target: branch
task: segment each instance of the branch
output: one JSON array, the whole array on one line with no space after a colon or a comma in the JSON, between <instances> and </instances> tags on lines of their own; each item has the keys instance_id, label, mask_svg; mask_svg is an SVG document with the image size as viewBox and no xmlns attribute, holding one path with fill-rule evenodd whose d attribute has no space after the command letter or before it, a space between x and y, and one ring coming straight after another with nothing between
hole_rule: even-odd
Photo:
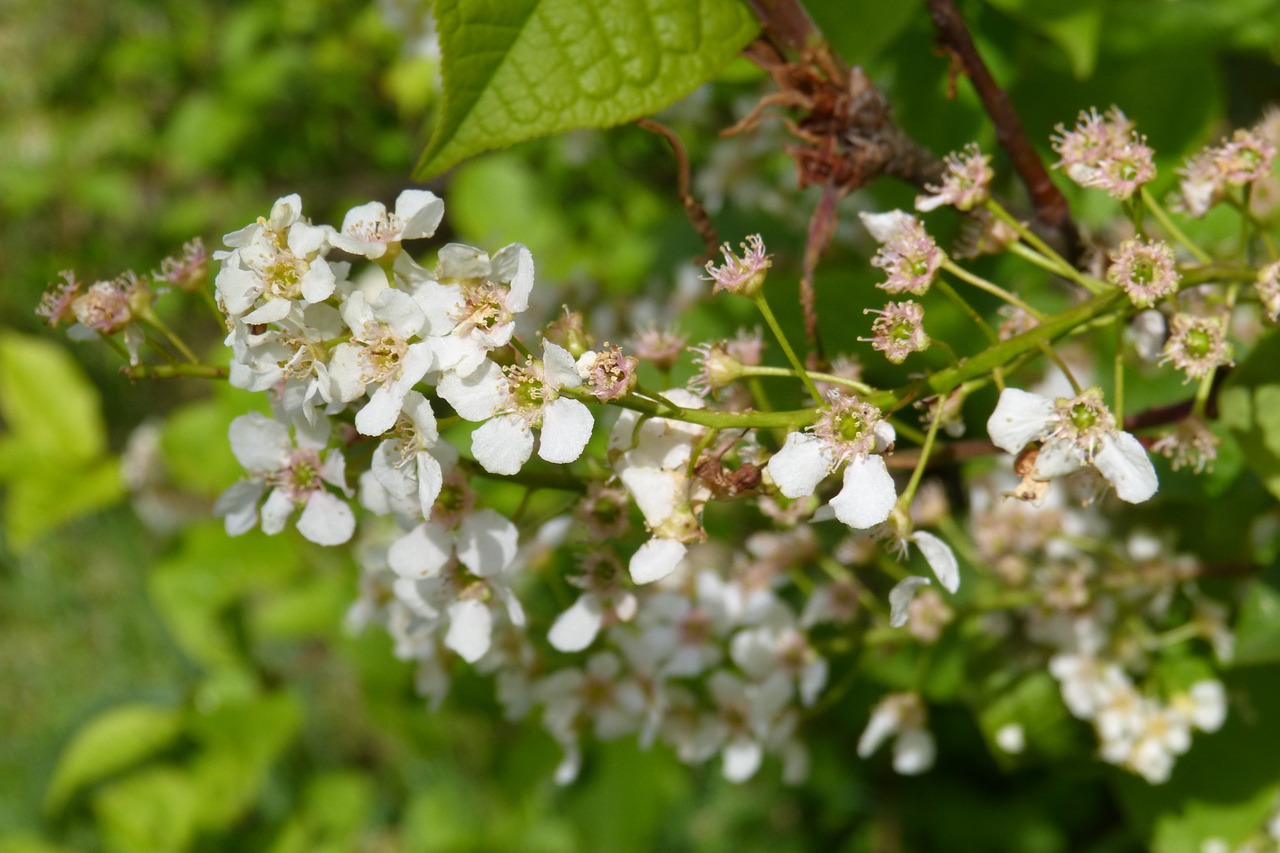
<instances>
[{"instance_id":1,"label":"branch","mask_svg":"<svg viewBox=\"0 0 1280 853\"><path fill-rule=\"evenodd\" d=\"M679 137L673 130L649 118L640 118L635 123L642 129L662 136L670 146L675 154L677 165L677 191L682 205L691 223L701 238L706 248L703 262L713 260L717 255L720 242L713 224L701 203L692 195L688 154Z\"/></svg>"},{"instance_id":2,"label":"branch","mask_svg":"<svg viewBox=\"0 0 1280 853\"><path fill-rule=\"evenodd\" d=\"M994 125L999 143L1009 154L1015 169L1029 193L1038 219L1061 239L1068 256L1074 258L1079 255L1080 237L1071 218L1067 200L1050 178L1040 158L1031 144L1006 92L999 87L981 57L953 0L926 0L940 43L970 80Z\"/></svg>"}]
</instances>

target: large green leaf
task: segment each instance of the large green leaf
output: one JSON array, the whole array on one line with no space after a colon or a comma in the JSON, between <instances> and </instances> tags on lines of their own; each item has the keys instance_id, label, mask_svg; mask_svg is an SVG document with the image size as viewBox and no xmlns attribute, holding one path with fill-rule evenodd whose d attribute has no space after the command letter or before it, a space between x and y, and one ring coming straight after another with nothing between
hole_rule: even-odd
<instances>
[{"instance_id":1,"label":"large green leaf","mask_svg":"<svg viewBox=\"0 0 1280 853\"><path fill-rule=\"evenodd\" d=\"M97 390L63 347L42 339L7 333L0 336L0 420L8 429L0 435L0 482L6 483L9 490L4 509L4 527L15 549L24 551L39 537L65 521L114 503L122 491L117 461L106 453L106 434Z\"/></svg>"},{"instance_id":2,"label":"large green leaf","mask_svg":"<svg viewBox=\"0 0 1280 853\"><path fill-rule=\"evenodd\" d=\"M80 789L139 762L171 743L181 733L184 716L178 709L145 705L127 705L111 709L82 728L62 755L46 795L46 809L56 810L73 794Z\"/></svg>"},{"instance_id":3,"label":"large green leaf","mask_svg":"<svg viewBox=\"0 0 1280 853\"><path fill-rule=\"evenodd\" d=\"M470 155L553 133L583 127L609 127L654 112L685 96L706 80L755 36L759 26L740 0L501 0L437 0L435 11L443 57L444 101L440 120L414 174L419 179L439 173Z\"/></svg>"},{"instance_id":4,"label":"large green leaf","mask_svg":"<svg viewBox=\"0 0 1280 853\"><path fill-rule=\"evenodd\" d=\"M1249 356L1230 377L1219 397L1219 407L1223 423L1233 432L1243 451L1246 466L1256 474L1270 492L1280 500L1280 369L1280 334L1272 333L1261 341Z\"/></svg>"}]
</instances>

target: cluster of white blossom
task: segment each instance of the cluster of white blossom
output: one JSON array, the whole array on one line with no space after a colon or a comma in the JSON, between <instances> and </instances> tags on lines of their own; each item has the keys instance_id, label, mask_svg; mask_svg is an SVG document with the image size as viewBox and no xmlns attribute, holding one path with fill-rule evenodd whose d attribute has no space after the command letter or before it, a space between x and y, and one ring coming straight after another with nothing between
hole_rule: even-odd
<instances>
[{"instance_id":1,"label":"cluster of white blossom","mask_svg":"<svg viewBox=\"0 0 1280 853\"><path fill-rule=\"evenodd\" d=\"M1223 607L1197 590L1197 565L1152 536L1134 536L1121 556L1102 544L1113 532L1099 509L1110 495L1133 505L1152 499L1160 484L1148 451L1097 386L1077 382L1067 343L1052 354L1064 381L1022 391L999 370L920 399L920 383L888 393L865 384L857 356L836 353L807 369L793 352L765 302L764 283L774 262L757 234L705 270L715 290L754 300L792 366L764 367L760 331L693 348L697 372L686 387L651 392L638 380L642 360L667 379L685 341L675 330L637 330L629 347L595 344L580 312L569 311L536 329L533 257L520 243L494 253L455 243L435 246L425 266L404 245L434 236L445 207L430 191L408 190L390 211L377 201L353 208L338 228L310 223L296 194L278 200L267 217L226 236L215 296L226 323L232 385L266 394L271 414L245 413L230 425L230 447L247 472L215 505L230 534L283 531L293 516L300 535L323 546L353 542L362 568L360 596L348 615L353 629L378 624L392 636L396 656L416 664L418 689L434 706L444 700L461 663L491 676L508 718L535 716L563 749L559 780L577 777L586 737L665 744L689 764L719 759L726 779L745 781L771 756L794 782L808 770L804 727L818 712L830 672L850 641L933 645L968 629L1020 636L1009 661L1033 658L1059 682L1066 709L1095 727L1103 759L1161 783L1197 730L1212 731L1226 718L1225 688L1210 675L1173 689L1158 681L1158 630L1181 619L1225 661L1233 644ZM1175 248L1141 233L1125 241L1094 272L1064 275L1095 295L1115 294L1115 320L1131 323L1127 341L1144 364L1172 362L1207 393L1214 370L1230 363L1229 319L1237 304L1183 285ZM1007 303L999 330L975 318L992 346L1050 347L1042 313L1007 289L958 267L914 214L893 211L862 216L887 293L916 297L878 309L867 342L895 365L930 347L923 307L941 293L976 318L948 277L977 287ZM1015 476L998 500L989 484L970 494L970 530L956 524L942 486L922 478L938 435L963 436L969 395L993 379L1001 390L985 426L993 448L1012 454ZM1149 147L1116 109L1085 114L1054 143L1071 178L1128 202L1154 174ZM1064 263L989 198L990 159L973 146L947 160L945 176L915 203L921 213L949 204L976 218L984 252L1016 242L1043 267L1065 273ZM923 685L892 684L870 710L857 752L867 758L890 740L895 770L919 774L933 765L935 749ZM40 309L53 322L72 318L106 336L152 321L147 286L125 278L83 295L71 276ZM1198 472L1213 463L1217 438L1204 422L1204 392L1171 433L1148 445ZM527 491L555 490L569 499L538 523L497 510L475 478L511 478ZM1275 155L1266 129L1222 145L1213 163L1257 166L1225 181L1263 181ZM746 378L783 375L804 384L807 409L768 413ZM710 506L741 499L753 534L709 535ZM1275 321L1280 262L1256 269L1257 303ZM997 748L1013 755L1028 748L1028 721L1012 720L992 735ZM1010 604L971 607L953 544L968 558L982 594ZM181 286L205 260L197 246L157 277ZM908 402L923 409L928 436L902 419ZM893 457L903 434L917 448L906 466ZM595 430L600 407L621 409L606 430ZM928 573L902 568L914 544Z\"/></svg>"}]
</instances>

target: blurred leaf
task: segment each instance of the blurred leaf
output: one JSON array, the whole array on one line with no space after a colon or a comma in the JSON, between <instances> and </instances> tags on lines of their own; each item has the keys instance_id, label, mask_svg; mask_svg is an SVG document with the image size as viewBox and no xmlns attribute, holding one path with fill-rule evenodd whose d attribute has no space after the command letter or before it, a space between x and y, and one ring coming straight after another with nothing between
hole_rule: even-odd
<instances>
[{"instance_id":1,"label":"blurred leaf","mask_svg":"<svg viewBox=\"0 0 1280 853\"><path fill-rule=\"evenodd\" d=\"M185 772L169 767L151 768L122 780L101 791L95 796L93 805L100 824L105 848L112 853L155 853L159 851L180 851L189 846L196 832L196 817L200 795Z\"/></svg>"},{"instance_id":2,"label":"blurred leaf","mask_svg":"<svg viewBox=\"0 0 1280 853\"><path fill-rule=\"evenodd\" d=\"M158 610L182 651L204 667L238 666L241 660L235 628L225 620L226 610L246 594L278 584L296 569L299 557L289 536L267 537L259 531L252 531L241 537L228 537L221 523L211 522L187 530L183 535L179 551L156 567L148 581L149 592Z\"/></svg>"},{"instance_id":3,"label":"blurred leaf","mask_svg":"<svg viewBox=\"0 0 1280 853\"><path fill-rule=\"evenodd\" d=\"M1009 724L1021 726L1024 735L1027 753L1050 758L1064 758L1073 754L1080 744L1076 734L1080 725L1071 717L1061 699L1058 684L1046 671L1041 670L1030 674L997 693L979 712L979 721L993 756L1007 766L1017 759L1004 751L996 744L996 733Z\"/></svg>"},{"instance_id":4,"label":"blurred leaf","mask_svg":"<svg viewBox=\"0 0 1280 853\"><path fill-rule=\"evenodd\" d=\"M357 839L371 812L375 793L372 780L368 776L353 771L328 773L317 776L309 783L299 812L294 815L270 849L270 853L343 853L358 847Z\"/></svg>"},{"instance_id":5,"label":"blurred leaf","mask_svg":"<svg viewBox=\"0 0 1280 853\"><path fill-rule=\"evenodd\" d=\"M199 791L198 824L209 829L226 827L235 822L255 801L272 765L296 735L301 721L301 712L291 695L281 692L240 703L225 705L191 720L191 731L206 748L191 765L192 784Z\"/></svg>"},{"instance_id":6,"label":"blurred leaf","mask_svg":"<svg viewBox=\"0 0 1280 853\"><path fill-rule=\"evenodd\" d=\"M1240 609L1234 629L1236 640L1233 664L1243 666L1280 661L1280 590L1259 580L1251 584Z\"/></svg>"},{"instance_id":7,"label":"blurred leaf","mask_svg":"<svg viewBox=\"0 0 1280 853\"><path fill-rule=\"evenodd\" d=\"M117 460L106 454L106 436L98 392L64 348L50 341L8 333L0 334L0 420L9 427L0 437L0 480L9 484L3 523L16 550L28 548L39 537L65 521L112 504L122 493Z\"/></svg>"},{"instance_id":8,"label":"blurred leaf","mask_svg":"<svg viewBox=\"0 0 1280 853\"><path fill-rule=\"evenodd\" d=\"M73 853L70 849L47 841L34 834L23 832L16 834L0 837L0 853Z\"/></svg>"},{"instance_id":9,"label":"blurred leaf","mask_svg":"<svg viewBox=\"0 0 1280 853\"><path fill-rule=\"evenodd\" d=\"M1272 333L1261 340L1248 357L1229 377L1219 397L1219 406L1222 422L1232 431L1244 452L1245 465L1255 473L1272 494L1280 500L1280 372L1275 368L1280 362L1280 334Z\"/></svg>"},{"instance_id":10,"label":"blurred leaf","mask_svg":"<svg viewBox=\"0 0 1280 853\"><path fill-rule=\"evenodd\" d=\"M129 705L111 709L82 727L62 755L45 797L45 808L50 811L60 809L70 796L80 789L139 762L170 744L181 733L184 716L178 709L146 705Z\"/></svg>"},{"instance_id":11,"label":"blurred leaf","mask_svg":"<svg viewBox=\"0 0 1280 853\"><path fill-rule=\"evenodd\" d=\"M1067 56L1076 79L1083 80L1091 75L1096 64L1104 14L1102 0L987 0L990 4L1009 14L1055 43Z\"/></svg>"},{"instance_id":12,"label":"blurred leaf","mask_svg":"<svg viewBox=\"0 0 1280 853\"><path fill-rule=\"evenodd\" d=\"M439 173L468 156L541 136L581 127L609 127L656 111L686 96L732 58L757 33L758 26L745 4L734 0L702 0L695 4L671 4L653 0L605 0L591 4L572 0L514 0L496 5L478 0L439 0L434 7L443 54L444 100L442 116L413 176L418 179Z\"/></svg>"},{"instance_id":13,"label":"blurred leaf","mask_svg":"<svg viewBox=\"0 0 1280 853\"><path fill-rule=\"evenodd\" d=\"M224 383L214 386L214 397L184 405L166 417L161 442L166 468L176 485L211 496L219 493L244 475L244 470L231 452L228 435L230 423L237 416L250 411L263 411L263 395L232 388Z\"/></svg>"}]
</instances>

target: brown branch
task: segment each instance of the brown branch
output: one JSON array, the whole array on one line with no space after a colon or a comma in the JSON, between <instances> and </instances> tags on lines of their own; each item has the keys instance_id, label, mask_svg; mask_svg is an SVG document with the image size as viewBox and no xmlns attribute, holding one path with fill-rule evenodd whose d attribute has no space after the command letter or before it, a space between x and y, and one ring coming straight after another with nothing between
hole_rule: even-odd
<instances>
[{"instance_id":1,"label":"brown branch","mask_svg":"<svg viewBox=\"0 0 1280 853\"><path fill-rule=\"evenodd\" d=\"M677 165L677 192L687 216L704 243L706 250L703 258L703 262L716 258L720 242L713 224L705 209L691 193L690 167L687 152L678 135L669 128L649 118L640 118L635 123L642 129L662 136L670 146L675 154Z\"/></svg>"},{"instance_id":2,"label":"brown branch","mask_svg":"<svg viewBox=\"0 0 1280 853\"><path fill-rule=\"evenodd\" d=\"M1059 237L1069 257L1078 257L1080 250L1080 238L1071 217L1067 200L1050 178L1042 162L1026 134L1007 94L995 81L973 42L968 29L953 0L926 0L940 43L970 80L994 125L999 143L1010 155L1013 166L1029 193L1038 219Z\"/></svg>"},{"instance_id":3,"label":"brown branch","mask_svg":"<svg viewBox=\"0 0 1280 853\"><path fill-rule=\"evenodd\" d=\"M822 196L810 219L804 255L800 291L807 341L815 350L813 354L817 359L817 364L821 364L824 360L816 313L814 279L817 263L833 237L838 219L837 204L840 195L833 184L827 183L823 188Z\"/></svg>"}]
</instances>

